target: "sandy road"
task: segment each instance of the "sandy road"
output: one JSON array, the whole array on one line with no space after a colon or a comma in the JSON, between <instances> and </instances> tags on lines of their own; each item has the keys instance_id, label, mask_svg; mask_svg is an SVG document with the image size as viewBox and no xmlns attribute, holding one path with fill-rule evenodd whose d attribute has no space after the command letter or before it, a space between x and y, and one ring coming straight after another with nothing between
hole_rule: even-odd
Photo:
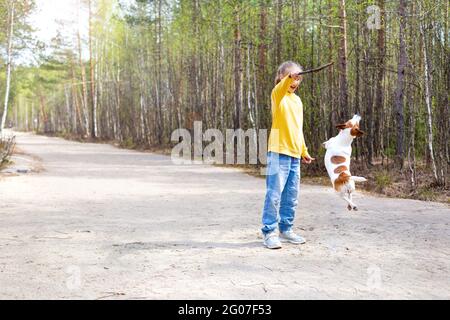
<instances>
[{"instance_id":1,"label":"sandy road","mask_svg":"<svg viewBox=\"0 0 450 320\"><path fill-rule=\"evenodd\" d=\"M450 299L450 208L444 204L407 200L381 198L359 194L355 200L361 211L350 213L330 188L302 184L295 228L309 241L301 247L287 244L280 250L269 250L262 247L259 229L265 186L264 180L246 175L237 170L204 165L176 166L166 156L119 149L107 144L80 143L16 132L18 146L28 154L39 157L43 171L6 177L0 179L0 299L7 299L229 299L323 299L416 298Z\"/></svg>"}]
</instances>

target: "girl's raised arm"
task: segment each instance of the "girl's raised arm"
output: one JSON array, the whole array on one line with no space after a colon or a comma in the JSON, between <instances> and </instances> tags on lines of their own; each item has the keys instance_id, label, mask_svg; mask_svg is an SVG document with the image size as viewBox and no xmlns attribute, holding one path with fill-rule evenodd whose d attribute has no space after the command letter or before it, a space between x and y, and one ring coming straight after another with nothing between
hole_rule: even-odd
<instances>
[{"instance_id":1,"label":"girl's raised arm","mask_svg":"<svg viewBox=\"0 0 450 320\"><path fill-rule=\"evenodd\" d=\"M292 85L293 81L299 77L299 75L293 74L288 74L276 85L272 91L272 96L271 94L273 105L276 107L278 107L282 99L286 94L287 93L290 86Z\"/></svg>"}]
</instances>

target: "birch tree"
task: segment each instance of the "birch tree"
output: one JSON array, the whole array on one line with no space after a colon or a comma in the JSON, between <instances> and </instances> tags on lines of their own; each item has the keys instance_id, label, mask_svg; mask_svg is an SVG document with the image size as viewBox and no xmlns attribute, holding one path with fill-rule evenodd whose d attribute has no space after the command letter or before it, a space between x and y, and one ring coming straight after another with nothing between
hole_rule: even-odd
<instances>
[{"instance_id":1,"label":"birch tree","mask_svg":"<svg viewBox=\"0 0 450 320\"><path fill-rule=\"evenodd\" d=\"M0 128L0 134L2 133L5 126L6 118L7 118L8 106L10 90L11 76L12 58L13 42L14 26L15 4L15 0L8 0L6 3L8 15L8 26L7 45L6 58L7 56L6 67L6 87L5 92L3 113Z\"/></svg>"}]
</instances>

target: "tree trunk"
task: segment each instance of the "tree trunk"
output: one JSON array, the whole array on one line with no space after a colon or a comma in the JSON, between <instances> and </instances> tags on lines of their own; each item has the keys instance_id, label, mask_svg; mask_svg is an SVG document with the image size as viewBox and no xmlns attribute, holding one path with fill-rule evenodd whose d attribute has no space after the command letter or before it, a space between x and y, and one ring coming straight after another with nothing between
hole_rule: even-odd
<instances>
[{"instance_id":1,"label":"tree trunk","mask_svg":"<svg viewBox=\"0 0 450 320\"><path fill-rule=\"evenodd\" d=\"M265 86L266 81L267 63L267 0L260 0L260 14L259 35L258 56L258 60L257 99L261 106L261 110L265 116L263 120L263 127L268 128L270 125L270 107L267 102ZM256 107L259 108L258 104Z\"/></svg>"},{"instance_id":2,"label":"tree trunk","mask_svg":"<svg viewBox=\"0 0 450 320\"><path fill-rule=\"evenodd\" d=\"M240 19L240 10L237 4L234 11L235 17L234 44L234 76L235 98L234 96L235 104L235 110L234 129L242 128L242 112L243 90L243 73L241 51L241 42Z\"/></svg>"},{"instance_id":3,"label":"tree trunk","mask_svg":"<svg viewBox=\"0 0 450 320\"><path fill-rule=\"evenodd\" d=\"M359 114L361 106L360 107L361 87L360 65L361 57L361 48L360 46L361 30L360 26L361 22L360 18L361 16L360 12L358 12L358 19L356 25L356 42L355 46L356 46L355 52L356 56L355 69L355 89L354 106L355 112ZM360 149L361 151L360 145L361 143L359 138L354 141L355 151L355 157L358 162L360 155Z\"/></svg>"},{"instance_id":4,"label":"tree trunk","mask_svg":"<svg viewBox=\"0 0 450 320\"><path fill-rule=\"evenodd\" d=\"M347 121L349 117L348 95L347 64L347 28L346 5L345 0L340 0L340 29L341 33L340 36L339 59L339 88L340 96L339 94L340 121Z\"/></svg>"},{"instance_id":5,"label":"tree trunk","mask_svg":"<svg viewBox=\"0 0 450 320\"><path fill-rule=\"evenodd\" d=\"M89 24L89 56L90 70L91 104L91 130L90 134L91 138L96 138L97 134L97 130L96 113L97 103L95 79L94 73L95 63L93 58L92 37L92 7L91 9L92 1L90 0L88 2L88 10L89 18L88 16Z\"/></svg>"},{"instance_id":6,"label":"tree trunk","mask_svg":"<svg viewBox=\"0 0 450 320\"><path fill-rule=\"evenodd\" d=\"M405 8L406 8L406 0L399 0L398 12L400 17L399 40L400 45L399 48L399 59L397 71L397 85L395 97L395 109L397 124L396 158L395 161L397 166L401 169L403 168L404 156L404 117L403 113L404 91L404 81L405 69L407 61L405 40L404 40L406 20Z\"/></svg>"},{"instance_id":7,"label":"tree trunk","mask_svg":"<svg viewBox=\"0 0 450 320\"><path fill-rule=\"evenodd\" d=\"M374 147L375 155L379 155L381 136L380 138L381 132L380 128L381 122L381 117L383 113L384 105L384 100L383 83L385 71L385 57L386 53L385 42L385 0L378 0L378 5L380 9L381 18L380 28L378 31L377 45L378 49L378 58L376 82L375 107L374 106L375 114L375 124L373 142Z\"/></svg>"},{"instance_id":8,"label":"tree trunk","mask_svg":"<svg viewBox=\"0 0 450 320\"><path fill-rule=\"evenodd\" d=\"M328 134L327 139L334 136L334 126L337 124L339 115L337 113L336 106L335 83L334 68L329 68L328 73L328 79L329 87L330 85L328 98L330 107L329 117L328 121L331 125L328 126ZM330 28L328 32L329 32L328 43L328 54L329 52L328 60L331 61L334 59L334 49L333 51L334 38L333 29ZM333 21L333 9L332 0L328 0L328 14L330 18L331 25Z\"/></svg>"},{"instance_id":9,"label":"tree trunk","mask_svg":"<svg viewBox=\"0 0 450 320\"><path fill-rule=\"evenodd\" d=\"M224 111L225 105L225 57L224 48L223 31L224 27L223 22L222 11L219 16L219 23L218 28L219 26L218 49L218 64L217 68L218 72L217 75L219 102L219 108L220 128L223 133L225 129L225 109ZM219 1L219 5L222 9L222 1Z\"/></svg>"},{"instance_id":10,"label":"tree trunk","mask_svg":"<svg viewBox=\"0 0 450 320\"><path fill-rule=\"evenodd\" d=\"M78 52L79 60L79 64L81 72L82 90L82 105L85 124L86 136L89 136L90 131L89 130L88 106L88 98L87 87L86 78L85 67L82 60L82 53L81 40L80 31L78 30L77 34Z\"/></svg>"},{"instance_id":11,"label":"tree trunk","mask_svg":"<svg viewBox=\"0 0 450 320\"><path fill-rule=\"evenodd\" d=\"M276 64L277 66L281 64L282 54L282 35L281 37L282 32L283 20L282 21L283 0L277 0L277 4L276 7L277 11L276 26L275 35L276 33L275 41L276 39L275 47L276 45Z\"/></svg>"},{"instance_id":12,"label":"tree trunk","mask_svg":"<svg viewBox=\"0 0 450 320\"><path fill-rule=\"evenodd\" d=\"M12 47L14 27L14 16L15 12L14 1L8 1L9 25L9 30L7 42L8 42L7 47L7 57L6 84L4 104L4 109L1 122L0 130L0 134L2 133L5 126L7 116L9 97L10 89L11 75L12 53Z\"/></svg>"},{"instance_id":13,"label":"tree trunk","mask_svg":"<svg viewBox=\"0 0 450 320\"><path fill-rule=\"evenodd\" d=\"M432 119L432 111L431 92L430 88L431 82L431 76L429 70L428 51L427 53L425 31L424 21L420 25L420 30L422 41L422 48L424 68L424 76L425 102L427 110L427 142L428 152L430 157L431 163L431 167L436 184L439 183L433 147L433 142Z\"/></svg>"},{"instance_id":14,"label":"tree trunk","mask_svg":"<svg viewBox=\"0 0 450 320\"><path fill-rule=\"evenodd\" d=\"M162 113L162 79L161 75L162 63L162 55L161 57L162 49L162 26L161 22L162 16L162 0L158 0L157 7L157 20L158 18L157 29L156 43L157 49L157 85L156 89L157 97L157 139L159 144L162 144L163 140L164 123L162 122L164 121Z\"/></svg>"}]
</instances>

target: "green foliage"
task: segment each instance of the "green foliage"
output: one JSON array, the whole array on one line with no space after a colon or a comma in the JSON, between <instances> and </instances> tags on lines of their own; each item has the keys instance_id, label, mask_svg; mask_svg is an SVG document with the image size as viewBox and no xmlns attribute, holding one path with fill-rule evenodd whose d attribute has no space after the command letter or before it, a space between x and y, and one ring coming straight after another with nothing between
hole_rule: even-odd
<instances>
[{"instance_id":1,"label":"green foliage","mask_svg":"<svg viewBox=\"0 0 450 320\"><path fill-rule=\"evenodd\" d=\"M388 171L383 171L379 172L376 172L375 175L375 179L376 187L380 190L382 191L383 190L387 187L391 185L392 185L392 181L391 176Z\"/></svg>"},{"instance_id":2,"label":"green foliage","mask_svg":"<svg viewBox=\"0 0 450 320\"><path fill-rule=\"evenodd\" d=\"M127 138L123 141L120 143L120 145L122 148L133 149L137 146L136 145L133 140L132 137L129 137Z\"/></svg>"},{"instance_id":3,"label":"green foliage","mask_svg":"<svg viewBox=\"0 0 450 320\"><path fill-rule=\"evenodd\" d=\"M0 169L7 165L9 162L10 164L10 158L14 151L15 145L15 137L13 136L11 137L6 138L4 137L0 137Z\"/></svg>"},{"instance_id":4,"label":"green foliage","mask_svg":"<svg viewBox=\"0 0 450 320\"><path fill-rule=\"evenodd\" d=\"M438 197L438 193L433 189L428 186L422 186L424 187L420 187L417 191L417 195L418 199L428 201L435 201Z\"/></svg>"}]
</instances>

